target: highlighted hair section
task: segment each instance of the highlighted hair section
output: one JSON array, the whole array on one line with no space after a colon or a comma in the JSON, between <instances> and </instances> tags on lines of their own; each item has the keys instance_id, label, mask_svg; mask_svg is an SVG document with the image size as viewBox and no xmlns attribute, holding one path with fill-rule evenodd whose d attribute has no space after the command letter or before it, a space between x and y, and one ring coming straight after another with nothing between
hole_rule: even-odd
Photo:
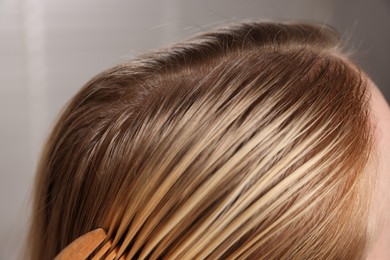
<instances>
[{"instance_id":1,"label":"highlighted hair section","mask_svg":"<svg viewBox=\"0 0 390 260\"><path fill-rule=\"evenodd\" d=\"M100 73L86 84L67 105L48 140L38 168L34 216L31 232L31 252L33 259L51 259L75 239L93 229L102 228L106 229L118 256L131 259L364 259L369 240L368 218L373 186L367 167L375 149L366 78L343 50L337 33L329 27L308 23L244 21L202 33L177 44L150 52Z\"/></svg>"}]
</instances>

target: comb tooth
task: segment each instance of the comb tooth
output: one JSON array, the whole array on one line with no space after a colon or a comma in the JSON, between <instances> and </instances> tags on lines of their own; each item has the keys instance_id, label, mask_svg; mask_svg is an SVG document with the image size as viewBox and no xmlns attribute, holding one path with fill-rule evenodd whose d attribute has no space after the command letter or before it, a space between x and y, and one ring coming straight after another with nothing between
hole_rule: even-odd
<instances>
[{"instance_id":1,"label":"comb tooth","mask_svg":"<svg viewBox=\"0 0 390 260\"><path fill-rule=\"evenodd\" d=\"M106 252L110 249L111 245L110 241L108 241L108 242L104 244L104 245L92 258L92 260L97 260L102 259L102 258Z\"/></svg>"},{"instance_id":2,"label":"comb tooth","mask_svg":"<svg viewBox=\"0 0 390 260\"><path fill-rule=\"evenodd\" d=\"M117 255L117 250L113 250L107 257L106 259L109 260L114 260L116 255Z\"/></svg>"},{"instance_id":3,"label":"comb tooth","mask_svg":"<svg viewBox=\"0 0 390 260\"><path fill-rule=\"evenodd\" d=\"M97 247L99 247L106 237L106 234L104 230L99 228L100 229L93 230L78 238L69 245L55 257L55 260L65 260L74 259L72 260L86 259L92 254Z\"/></svg>"},{"instance_id":4,"label":"comb tooth","mask_svg":"<svg viewBox=\"0 0 390 260\"><path fill-rule=\"evenodd\" d=\"M107 241L107 243L105 243L101 249L93 256L92 260L98 260L103 259L103 257L110 248L111 246L111 241Z\"/></svg>"},{"instance_id":5,"label":"comb tooth","mask_svg":"<svg viewBox=\"0 0 390 260\"><path fill-rule=\"evenodd\" d=\"M114 248L111 250L110 251L112 244L112 240L110 240L101 245L100 247L90 260L102 260L100 259L109 260L115 260L118 254L118 248ZM125 255L124 255L120 257L119 260L125 260Z\"/></svg>"},{"instance_id":6,"label":"comb tooth","mask_svg":"<svg viewBox=\"0 0 390 260\"><path fill-rule=\"evenodd\" d=\"M116 257L118 253L118 248L114 248L111 252L107 252L107 250L105 253L106 255L103 254L102 257L103 257L102 259L108 260L112 260L116 259ZM123 260L124 260L124 257L123 256L118 259ZM110 243L111 245L111 240Z\"/></svg>"}]
</instances>

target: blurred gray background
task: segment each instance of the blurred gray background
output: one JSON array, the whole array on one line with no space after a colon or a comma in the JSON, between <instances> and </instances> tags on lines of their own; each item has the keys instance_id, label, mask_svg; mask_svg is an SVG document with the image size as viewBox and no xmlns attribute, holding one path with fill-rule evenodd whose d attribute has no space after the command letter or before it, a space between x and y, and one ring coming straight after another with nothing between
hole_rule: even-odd
<instances>
[{"instance_id":1,"label":"blurred gray background","mask_svg":"<svg viewBox=\"0 0 390 260\"><path fill-rule=\"evenodd\" d=\"M85 82L100 71L149 49L172 43L194 33L210 28L210 24L247 18L284 19L308 19L327 23L337 28L344 37L349 39L351 47L358 50L355 58L382 90L390 101L390 0L265 0L132 0L0 0L0 118L1 122L0 151L0 259L20 259L19 252L23 246L25 233L28 224L31 201L31 191L37 159L43 142L60 110Z\"/></svg>"}]
</instances>

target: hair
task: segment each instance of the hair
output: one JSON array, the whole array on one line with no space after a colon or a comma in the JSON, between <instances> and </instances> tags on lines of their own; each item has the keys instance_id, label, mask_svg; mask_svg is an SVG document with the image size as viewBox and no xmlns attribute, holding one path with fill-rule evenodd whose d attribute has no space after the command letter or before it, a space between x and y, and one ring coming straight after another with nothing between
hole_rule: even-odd
<instances>
[{"instance_id":1,"label":"hair","mask_svg":"<svg viewBox=\"0 0 390 260\"><path fill-rule=\"evenodd\" d=\"M46 143L37 170L34 211L30 234L30 255L32 259L51 259L75 239L93 229L104 228L120 256L130 258L205 259L246 258L271 259L364 259L370 238L369 218L372 189L371 180L367 167L374 150L374 144L366 77L345 51L337 32L328 26L307 22L269 22L250 20L230 24L198 34L181 42L146 53L100 73L88 82L67 104Z\"/></svg>"}]
</instances>

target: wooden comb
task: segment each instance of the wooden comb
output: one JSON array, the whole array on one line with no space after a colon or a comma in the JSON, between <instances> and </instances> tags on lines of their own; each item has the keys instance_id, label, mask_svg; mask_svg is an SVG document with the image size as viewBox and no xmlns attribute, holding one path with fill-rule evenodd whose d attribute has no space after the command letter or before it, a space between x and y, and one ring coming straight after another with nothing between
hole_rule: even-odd
<instances>
[{"instance_id":1,"label":"wooden comb","mask_svg":"<svg viewBox=\"0 0 390 260\"><path fill-rule=\"evenodd\" d=\"M112 260L116 257L118 249L115 249L110 252L109 250L111 246L112 242L111 240L106 240L107 235L105 231L101 228L90 231L75 240L60 252L55 258L55 260L80 260L84 259L93 260L103 259ZM125 258L124 256L118 259L124 260Z\"/></svg>"}]
</instances>

